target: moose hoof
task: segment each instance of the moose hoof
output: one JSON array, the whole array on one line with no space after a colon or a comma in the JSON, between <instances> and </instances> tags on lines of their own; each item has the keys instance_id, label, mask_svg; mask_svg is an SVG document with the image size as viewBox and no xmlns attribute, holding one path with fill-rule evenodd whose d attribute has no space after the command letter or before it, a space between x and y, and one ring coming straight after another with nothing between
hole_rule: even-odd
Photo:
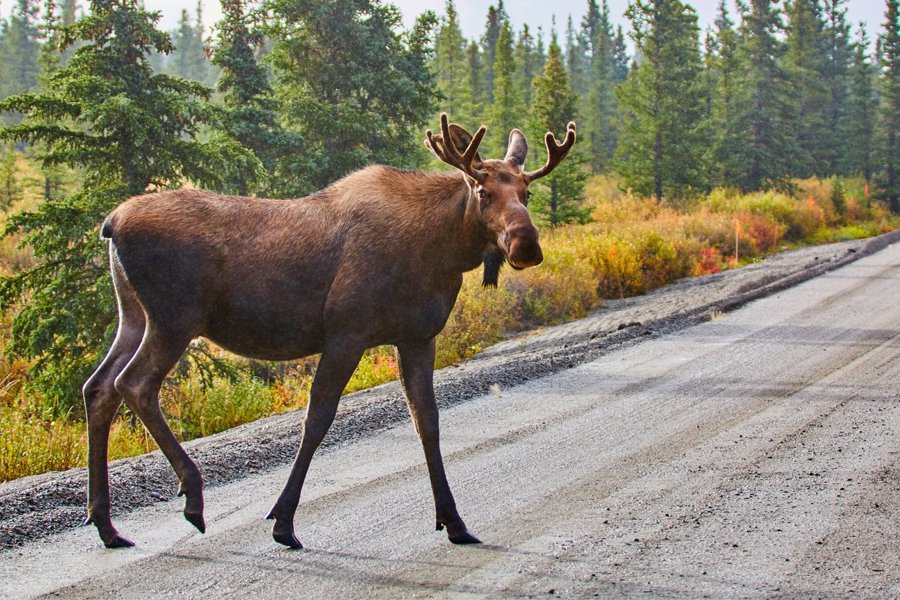
<instances>
[{"instance_id":1,"label":"moose hoof","mask_svg":"<svg viewBox=\"0 0 900 600\"><path fill-rule=\"evenodd\" d=\"M196 527L201 533L205 533L205 523L204 518L202 512L190 512L186 510L183 514L186 520Z\"/></svg>"},{"instance_id":2,"label":"moose hoof","mask_svg":"<svg viewBox=\"0 0 900 600\"><path fill-rule=\"evenodd\" d=\"M106 548L123 548L132 547L136 545L129 540L116 533L108 539L104 539L103 542Z\"/></svg>"},{"instance_id":3,"label":"moose hoof","mask_svg":"<svg viewBox=\"0 0 900 600\"><path fill-rule=\"evenodd\" d=\"M288 520L274 516L275 508L266 517L267 520L275 520L272 533L273 539L278 543L292 549L298 550L303 548L302 544L296 537L294 533L292 520Z\"/></svg>"},{"instance_id":4,"label":"moose hoof","mask_svg":"<svg viewBox=\"0 0 900 600\"><path fill-rule=\"evenodd\" d=\"M453 535L449 535L448 538L451 543L460 545L471 544L481 544L482 542L467 531L465 531L460 534Z\"/></svg>"},{"instance_id":5,"label":"moose hoof","mask_svg":"<svg viewBox=\"0 0 900 600\"><path fill-rule=\"evenodd\" d=\"M275 529L272 534L274 540L278 543L292 549L298 550L304 548L298 539L297 539L292 531L284 531L280 532Z\"/></svg>"}]
</instances>

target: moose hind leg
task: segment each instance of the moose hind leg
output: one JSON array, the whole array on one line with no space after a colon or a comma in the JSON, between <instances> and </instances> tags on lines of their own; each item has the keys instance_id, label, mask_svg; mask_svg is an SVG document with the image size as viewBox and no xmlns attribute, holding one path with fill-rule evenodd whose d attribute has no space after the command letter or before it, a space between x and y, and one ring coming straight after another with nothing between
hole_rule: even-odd
<instances>
[{"instance_id":1,"label":"moose hind leg","mask_svg":"<svg viewBox=\"0 0 900 600\"><path fill-rule=\"evenodd\" d=\"M115 381L115 386L131 409L137 414L173 468L180 482L178 495L187 496L183 516L201 532L205 532L205 524L203 516L203 483L199 468L187 454L167 424L160 410L158 394L165 378L176 363L190 342L191 337L164 330L150 321L138 351Z\"/></svg>"},{"instance_id":2,"label":"moose hind leg","mask_svg":"<svg viewBox=\"0 0 900 600\"><path fill-rule=\"evenodd\" d=\"M294 549L299 549L303 546L296 537L294 531L294 517L299 501L304 481L313 455L324 438L334 419L341 394L359 362L363 352L362 348L354 349L351 344L332 343L327 346L320 359L310 393L310 398L304 422L301 443L287 482L282 492L266 518L275 520L272 533L274 541Z\"/></svg>"},{"instance_id":3,"label":"moose hind leg","mask_svg":"<svg viewBox=\"0 0 900 600\"><path fill-rule=\"evenodd\" d=\"M446 478L439 442L439 415L433 388L433 369L435 353L434 339L424 343L397 345L401 377L406 394L409 408L415 428L423 446L436 508L436 529L441 530L446 526L449 540L455 544L477 544L481 541L469 533L457 510L453 496Z\"/></svg>"},{"instance_id":4,"label":"moose hind leg","mask_svg":"<svg viewBox=\"0 0 900 600\"><path fill-rule=\"evenodd\" d=\"M83 390L88 430L88 471L89 475L87 517L85 524L94 523L105 546L110 548L134 546L134 544L119 534L111 522L108 468L108 445L110 426L122 402L122 397L115 388L114 383L116 377L131 359L140 343L144 327L143 316L140 312L130 315L125 311L120 311L120 325L115 339L108 353L99 367L83 386Z\"/></svg>"}]
</instances>

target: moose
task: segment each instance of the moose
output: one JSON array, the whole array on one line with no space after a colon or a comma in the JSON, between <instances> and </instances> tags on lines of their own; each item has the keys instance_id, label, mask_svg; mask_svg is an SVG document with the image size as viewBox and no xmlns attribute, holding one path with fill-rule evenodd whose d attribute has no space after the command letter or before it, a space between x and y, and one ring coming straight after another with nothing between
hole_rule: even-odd
<instances>
[{"instance_id":1,"label":"moose","mask_svg":"<svg viewBox=\"0 0 900 600\"><path fill-rule=\"evenodd\" d=\"M131 197L116 208L101 225L101 237L109 240L109 258L118 311L118 329L107 355L83 387L89 439L87 523L93 523L107 548L134 546L111 523L107 457L110 426L123 400L141 420L176 473L185 502L183 514L200 532L205 532L202 474L169 428L159 407L158 394L166 377L192 341L201 336L236 354L267 360L290 360L321 352L310 394L300 446L285 486L267 517L274 520L273 540L291 548L303 548L294 531L294 518L311 458L334 420L342 392L367 347L395 345L409 411L424 450L435 506L437 531L446 527L449 540L456 544L480 543L460 518L445 473L439 446L438 412L433 387L435 336L443 329L460 290L463 273L484 265L483 284L495 286L503 263L520 270L543 262L538 231L526 211L530 183L550 173L564 159L576 140L575 123L569 123L562 143L551 131L546 134L547 162L536 171L523 171L528 148L523 132L512 129L505 158L483 160L477 151L487 129L482 125L473 136L442 113L439 135L426 130L426 146L455 172L420 172L373 165L358 171L303 199L269 200L182 189Z\"/></svg>"}]
</instances>

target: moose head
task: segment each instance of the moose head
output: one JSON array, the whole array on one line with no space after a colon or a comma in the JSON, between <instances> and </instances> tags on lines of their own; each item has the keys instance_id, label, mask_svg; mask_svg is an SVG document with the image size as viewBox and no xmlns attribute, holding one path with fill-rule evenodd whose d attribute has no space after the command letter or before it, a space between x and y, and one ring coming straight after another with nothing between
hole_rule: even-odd
<instances>
[{"instance_id":1,"label":"moose head","mask_svg":"<svg viewBox=\"0 0 900 600\"><path fill-rule=\"evenodd\" d=\"M575 122L569 122L564 140L560 143L551 131L544 136L549 158L544 166L534 171L524 171L524 165L528 149L524 134L518 128L510 131L506 156L500 160L494 159L482 160L478 148L486 132L486 127L482 125L473 135L457 124L450 123L446 112L440 116L441 134L435 134L430 130L426 131L426 145L439 159L463 172L468 186L471 200L477 207L476 212L490 244L484 254L484 286L496 286L500 267L506 261L515 269L522 269L540 264L543 258L538 231L532 222L526 207L531 193L528 188L533 181L550 173L565 157L576 141Z\"/></svg>"}]
</instances>

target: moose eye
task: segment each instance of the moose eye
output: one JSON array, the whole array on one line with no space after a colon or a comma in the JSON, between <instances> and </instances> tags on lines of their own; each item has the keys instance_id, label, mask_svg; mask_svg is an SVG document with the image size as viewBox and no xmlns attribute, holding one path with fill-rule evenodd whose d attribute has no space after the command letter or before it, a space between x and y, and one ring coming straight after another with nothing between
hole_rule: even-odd
<instances>
[{"instance_id":1,"label":"moose eye","mask_svg":"<svg viewBox=\"0 0 900 600\"><path fill-rule=\"evenodd\" d=\"M478 196L481 201L486 201L488 198L488 194L484 188L480 188L476 191Z\"/></svg>"}]
</instances>

